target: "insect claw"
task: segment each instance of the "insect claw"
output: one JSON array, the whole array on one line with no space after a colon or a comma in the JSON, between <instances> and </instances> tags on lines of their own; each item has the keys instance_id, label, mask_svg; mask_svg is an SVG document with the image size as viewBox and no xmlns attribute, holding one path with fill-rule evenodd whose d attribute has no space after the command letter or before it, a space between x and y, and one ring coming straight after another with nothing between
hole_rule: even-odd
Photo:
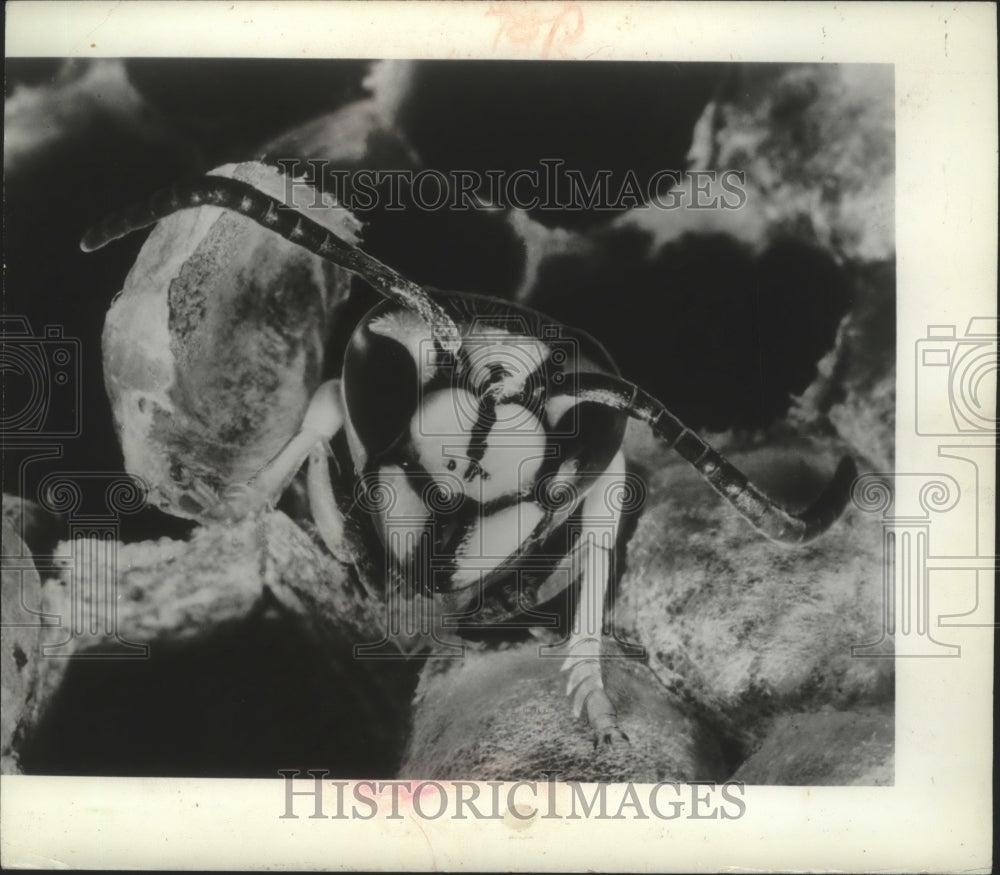
<instances>
[{"instance_id":1,"label":"insect claw","mask_svg":"<svg viewBox=\"0 0 1000 875\"><path fill-rule=\"evenodd\" d=\"M595 746L601 742L608 745L613 745L616 741L630 743L627 737L617 726L617 712L603 688L598 688L590 693L586 699L586 705L588 720L596 735Z\"/></svg>"},{"instance_id":2,"label":"insect claw","mask_svg":"<svg viewBox=\"0 0 1000 875\"><path fill-rule=\"evenodd\" d=\"M629 738L626 734L616 727L612 727L596 737L594 743L595 749L604 746L608 747L623 746L630 746L631 743Z\"/></svg>"}]
</instances>

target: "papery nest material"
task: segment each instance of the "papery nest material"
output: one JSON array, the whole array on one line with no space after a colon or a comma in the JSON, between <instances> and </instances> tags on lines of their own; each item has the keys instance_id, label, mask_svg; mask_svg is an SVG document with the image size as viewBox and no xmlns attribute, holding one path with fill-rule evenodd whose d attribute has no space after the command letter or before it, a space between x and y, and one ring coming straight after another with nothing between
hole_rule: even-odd
<instances>
[{"instance_id":1,"label":"papery nest material","mask_svg":"<svg viewBox=\"0 0 1000 875\"><path fill-rule=\"evenodd\" d=\"M152 230L107 315L102 341L105 381L123 450L126 469L150 484L150 502L175 516L201 520L229 486L248 482L295 433L323 373L325 344L334 310L350 290L347 273L238 214L207 206L167 216ZM349 212L316 194L316 208L300 180L294 183L295 201L309 216L354 244L361 228ZM249 163L220 167L211 174L240 180L285 201L291 180L261 163Z\"/></svg>"}]
</instances>

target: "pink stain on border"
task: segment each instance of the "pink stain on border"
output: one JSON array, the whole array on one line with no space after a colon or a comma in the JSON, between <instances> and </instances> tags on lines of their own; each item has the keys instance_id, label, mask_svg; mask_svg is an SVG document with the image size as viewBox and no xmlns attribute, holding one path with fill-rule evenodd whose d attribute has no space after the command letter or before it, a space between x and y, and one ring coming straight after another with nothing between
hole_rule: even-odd
<instances>
[{"instance_id":1,"label":"pink stain on border","mask_svg":"<svg viewBox=\"0 0 1000 875\"><path fill-rule=\"evenodd\" d=\"M503 40L514 45L529 48L540 42L540 57L545 60L555 53L564 58L570 58L565 49L580 39L585 31L585 20L582 6L577 3L561 4L554 14L535 5L507 4L491 4L485 14L489 16L497 16L501 18L492 49L498 51Z\"/></svg>"}]
</instances>

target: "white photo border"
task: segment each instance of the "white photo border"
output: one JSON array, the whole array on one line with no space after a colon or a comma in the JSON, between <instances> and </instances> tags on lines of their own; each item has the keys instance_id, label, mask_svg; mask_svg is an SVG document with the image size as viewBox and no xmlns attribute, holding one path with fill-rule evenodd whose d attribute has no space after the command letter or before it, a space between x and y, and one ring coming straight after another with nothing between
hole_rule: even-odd
<instances>
[{"instance_id":1,"label":"white photo border","mask_svg":"<svg viewBox=\"0 0 1000 875\"><path fill-rule=\"evenodd\" d=\"M976 489L975 468L946 460L939 451L948 441L917 434L914 426L918 363L914 351L930 325L966 326L972 317L996 316L997 258L997 38L995 5L984 3L581 3L15 2L7 3L7 57L227 56L242 57L470 58L885 63L895 68L896 131L897 351L897 471L950 473L965 491ZM281 819L286 797L282 780L107 779L6 776L0 778L0 846L4 867L261 869L706 871L789 870L988 872L992 864L992 625L949 628L949 641L961 645L961 659L897 659L895 785L890 787L746 787L746 815L733 820L452 820L355 820ZM980 469L978 505L985 531L993 531L994 472ZM961 520L945 515L935 521L936 546L961 539ZM559 14L580 15L581 31L568 41L550 23ZM981 581L979 615L993 621L993 589L989 572ZM967 611L960 593L943 593L941 613ZM541 26L517 28L533 15Z\"/></svg>"}]
</instances>

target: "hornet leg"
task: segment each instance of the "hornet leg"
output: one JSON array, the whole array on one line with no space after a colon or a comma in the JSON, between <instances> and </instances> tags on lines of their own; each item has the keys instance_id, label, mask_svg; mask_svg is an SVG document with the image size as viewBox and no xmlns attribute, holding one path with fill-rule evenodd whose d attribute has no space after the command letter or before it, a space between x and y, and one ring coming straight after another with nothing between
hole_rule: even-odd
<instances>
[{"instance_id":1,"label":"hornet leg","mask_svg":"<svg viewBox=\"0 0 1000 875\"><path fill-rule=\"evenodd\" d=\"M572 554L573 575L580 578L580 595L569 639L559 650L569 653L561 669L569 674L566 691L571 700L575 717L585 710L598 744L628 743L627 736L618 728L616 711L604 689L601 656L605 599L612 568L612 558L622 513L607 500L608 492L619 488L625 474L624 455L619 451L603 475L591 489L583 503L580 538Z\"/></svg>"},{"instance_id":2,"label":"hornet leg","mask_svg":"<svg viewBox=\"0 0 1000 875\"><path fill-rule=\"evenodd\" d=\"M340 394L340 380L331 380L321 385L313 395L299 431L277 454L246 483L233 485L227 488L211 515L217 519L240 519L256 509L274 506L308 457L311 463L307 482L310 505L317 527L324 541L333 550L332 542L342 552L343 519L335 505L326 463L329 452L328 441L343 427L344 415Z\"/></svg>"}]
</instances>

